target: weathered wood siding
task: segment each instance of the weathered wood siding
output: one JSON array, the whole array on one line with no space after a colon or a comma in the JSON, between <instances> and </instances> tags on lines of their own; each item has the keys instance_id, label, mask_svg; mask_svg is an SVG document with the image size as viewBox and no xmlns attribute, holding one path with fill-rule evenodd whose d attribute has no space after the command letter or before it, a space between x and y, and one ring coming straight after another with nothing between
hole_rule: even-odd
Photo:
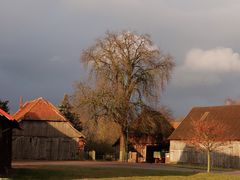
<instances>
[{"instance_id":1,"label":"weathered wood siding","mask_svg":"<svg viewBox=\"0 0 240 180\"><path fill-rule=\"evenodd\" d=\"M13 134L13 138L12 147L13 151L12 155L13 159L46 160L70 160L79 159L79 147L78 143L79 139L78 134L70 126L68 122L63 122L41 121L22 121L23 130L19 131L20 130L14 130Z\"/></svg>"},{"instance_id":2,"label":"weathered wood siding","mask_svg":"<svg viewBox=\"0 0 240 180\"><path fill-rule=\"evenodd\" d=\"M198 164L202 165L207 163L207 160L206 153L197 151L196 150L192 148L187 146L183 141L171 140L170 143L170 162L173 163L183 163ZM212 165L215 167L239 168L240 168L240 142L238 141L232 141L227 143L223 146L219 148L217 152L212 152Z\"/></svg>"},{"instance_id":3,"label":"weathered wood siding","mask_svg":"<svg viewBox=\"0 0 240 180\"><path fill-rule=\"evenodd\" d=\"M53 138L39 137L35 137L17 136L19 137L14 137L13 142L13 153L12 158L15 159L19 159L40 160L70 160L79 159L79 155L77 139L66 138L60 137L62 138Z\"/></svg>"},{"instance_id":4,"label":"weathered wood siding","mask_svg":"<svg viewBox=\"0 0 240 180\"><path fill-rule=\"evenodd\" d=\"M75 130L71 127L69 122L47 121L36 121L30 120L32 121L24 121L20 122L21 126L22 126L23 130L19 131L20 130L14 130L14 136L29 136L36 137L34 136L43 137L79 137L79 133L78 135Z\"/></svg>"}]
</instances>

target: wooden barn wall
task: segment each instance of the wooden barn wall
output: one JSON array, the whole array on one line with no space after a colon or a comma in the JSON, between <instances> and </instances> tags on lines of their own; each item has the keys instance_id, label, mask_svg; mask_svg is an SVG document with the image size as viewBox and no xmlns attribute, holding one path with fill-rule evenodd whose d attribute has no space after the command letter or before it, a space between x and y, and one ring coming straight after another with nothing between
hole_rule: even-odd
<instances>
[{"instance_id":1,"label":"wooden barn wall","mask_svg":"<svg viewBox=\"0 0 240 180\"><path fill-rule=\"evenodd\" d=\"M192 148L189 148L184 142L175 140L171 140L170 143L170 162L175 163L185 163L203 165L207 164L207 157L206 153L197 151ZM231 141L222 146L216 151L212 153L212 165L215 167L237 168L240 168L240 142L238 141Z\"/></svg>"},{"instance_id":2,"label":"wooden barn wall","mask_svg":"<svg viewBox=\"0 0 240 180\"><path fill-rule=\"evenodd\" d=\"M78 145L79 135L70 127L68 123L64 122L55 122L45 121L41 122L37 121L22 121L23 130L14 130L13 134L12 149L12 158L14 159L45 160L70 160L79 159L79 152Z\"/></svg>"},{"instance_id":3,"label":"wooden barn wall","mask_svg":"<svg viewBox=\"0 0 240 180\"><path fill-rule=\"evenodd\" d=\"M57 138L37 137L23 136L13 137L13 143L12 150L13 148L12 158L15 159L22 160L20 159L39 160L72 160L79 159L78 143L78 139L76 138L67 138L61 137Z\"/></svg>"},{"instance_id":4,"label":"wooden barn wall","mask_svg":"<svg viewBox=\"0 0 240 180\"><path fill-rule=\"evenodd\" d=\"M30 120L32 121L23 121L20 123L23 128L24 129L20 131L18 130L14 130L14 136L31 136L50 137L79 137L79 134L71 127L69 122L65 122L47 121L34 121Z\"/></svg>"}]
</instances>

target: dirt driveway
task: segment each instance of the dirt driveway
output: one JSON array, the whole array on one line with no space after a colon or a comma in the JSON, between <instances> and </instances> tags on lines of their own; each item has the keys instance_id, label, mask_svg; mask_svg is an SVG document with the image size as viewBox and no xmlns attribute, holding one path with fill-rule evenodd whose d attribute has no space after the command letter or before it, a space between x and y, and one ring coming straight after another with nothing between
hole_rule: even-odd
<instances>
[{"instance_id":1,"label":"dirt driveway","mask_svg":"<svg viewBox=\"0 0 240 180\"><path fill-rule=\"evenodd\" d=\"M160 164L140 163L127 163L108 161L13 161L12 166L13 164L13 168L26 167L32 167L48 165L72 165L90 167L123 167L130 168L149 169L164 170L168 171L172 171L191 172L204 172L204 170L189 168L173 166L174 165Z\"/></svg>"},{"instance_id":2,"label":"dirt driveway","mask_svg":"<svg viewBox=\"0 0 240 180\"><path fill-rule=\"evenodd\" d=\"M196 173L201 172L205 172L205 170L194 168L186 167L182 167L174 165L166 164L160 164L140 163L128 163L113 161L13 161L12 165L14 169L15 168L25 167L32 168L30 167L35 168L38 166L51 165L71 165L87 167L120 167L144 169L151 169L160 170L171 171L190 172L194 172ZM227 170L225 171L215 171L215 173L223 173L236 175L240 175L240 170Z\"/></svg>"},{"instance_id":3,"label":"dirt driveway","mask_svg":"<svg viewBox=\"0 0 240 180\"><path fill-rule=\"evenodd\" d=\"M13 161L12 165L14 169L15 168L38 168L38 166L60 165L69 166L93 167L102 167L121 168L125 168L146 169L151 169L165 171L185 172L200 173L205 173L206 171L207 170L200 169L198 168L175 165L167 164L160 164L140 163L126 163L110 161ZM234 175L239 175L240 177L240 170L231 170L227 169L225 170L223 169L219 171L213 171L213 173L220 173Z\"/></svg>"}]
</instances>

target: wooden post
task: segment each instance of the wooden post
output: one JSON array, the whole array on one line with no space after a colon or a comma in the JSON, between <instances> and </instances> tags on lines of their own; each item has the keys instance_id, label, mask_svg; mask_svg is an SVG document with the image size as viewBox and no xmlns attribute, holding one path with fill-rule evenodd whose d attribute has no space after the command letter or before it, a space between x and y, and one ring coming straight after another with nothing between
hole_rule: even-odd
<instances>
[{"instance_id":1,"label":"wooden post","mask_svg":"<svg viewBox=\"0 0 240 180\"><path fill-rule=\"evenodd\" d=\"M210 173L211 167L211 153L208 149L207 151L207 173Z\"/></svg>"}]
</instances>

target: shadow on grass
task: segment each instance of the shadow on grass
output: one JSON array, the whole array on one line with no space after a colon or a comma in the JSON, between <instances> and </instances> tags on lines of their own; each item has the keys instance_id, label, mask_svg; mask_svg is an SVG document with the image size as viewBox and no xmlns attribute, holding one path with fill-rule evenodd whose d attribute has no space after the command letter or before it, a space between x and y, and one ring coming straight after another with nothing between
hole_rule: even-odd
<instances>
[{"instance_id":1,"label":"shadow on grass","mask_svg":"<svg viewBox=\"0 0 240 180\"><path fill-rule=\"evenodd\" d=\"M143 177L147 177L152 176L150 177L159 176L188 176L196 174L196 173L192 172L188 172L166 171L161 170L143 169L126 168L104 167L90 167L68 166L48 166L42 167L44 166L39 166L36 168L18 168L13 170L12 175L7 178L14 179L71 179L94 178L121 178L119 177L126 178Z\"/></svg>"}]
</instances>

